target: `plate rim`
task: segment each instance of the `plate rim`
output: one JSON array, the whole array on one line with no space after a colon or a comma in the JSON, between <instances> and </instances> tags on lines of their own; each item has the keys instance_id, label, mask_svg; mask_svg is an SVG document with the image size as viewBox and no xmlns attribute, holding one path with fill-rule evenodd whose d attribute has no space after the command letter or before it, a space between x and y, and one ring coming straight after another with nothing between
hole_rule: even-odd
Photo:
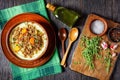
<instances>
[{"instance_id":1,"label":"plate rim","mask_svg":"<svg viewBox=\"0 0 120 80\"><path fill-rule=\"evenodd\" d=\"M6 57L11 62L16 65L21 67L24 67L24 68L33 68L34 67L40 66L47 62L52 56L54 52L55 48L56 45L55 45L56 44L56 36L55 36L55 32L53 26L48 22L49 21L44 18L43 16L40 15L35 13L22 13L22 14L19 14L13 17L9 20L5 24L2 30L2 32L1 32L1 48L2 48L3 52ZM50 50L50 54L48 50L49 50L49 48L52 49L50 48L51 46L47 48L46 53L41 57L35 60L28 61L28 60L23 60L15 56L13 56L13 53L11 53L10 49L9 49L8 45L9 43L8 43L9 34L12 29L13 28L15 27L15 25L17 25L19 23L29 20L28 21L31 21L31 20L40 23L43 26L43 28L45 28L45 31L47 29L47 30L49 31L49 32L46 31L48 33L50 32L51 34L47 34L48 35L48 39L49 39L48 41L50 40L51 41L49 38L50 38L50 35L52 34L52 36L54 37L54 39L52 38L53 44L52 44L53 49L52 50ZM8 25L10 25L10 23L16 21L16 20L19 20L19 21L16 22L17 23L11 24L11 27L8 28ZM21 19L21 17L24 17L25 18L25 20L22 19L22 20L19 20L19 19ZM50 29L53 30L50 32L50 30L48 30L47 28L49 28ZM27 18L28 16L32 18ZM50 44L50 42L48 42L48 45ZM47 28L45 26L49 26ZM49 55L45 55L49 53ZM33 17L35 17L34 19ZM42 22L41 20L43 20ZM41 60L42 58L43 60ZM7 29L9 29L7 30ZM6 51L6 50L8 50ZM32 16L32 17L31 16ZM33 20L32 20L33 19ZM13 60L14 59L14 60Z\"/></svg>"}]
</instances>

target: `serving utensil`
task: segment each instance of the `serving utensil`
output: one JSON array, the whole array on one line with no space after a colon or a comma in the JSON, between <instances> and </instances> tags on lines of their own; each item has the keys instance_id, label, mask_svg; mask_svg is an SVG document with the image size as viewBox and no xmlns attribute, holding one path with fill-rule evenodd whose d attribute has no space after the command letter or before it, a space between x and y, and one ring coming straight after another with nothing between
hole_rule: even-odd
<instances>
[{"instance_id":1,"label":"serving utensil","mask_svg":"<svg viewBox=\"0 0 120 80\"><path fill-rule=\"evenodd\" d=\"M67 37L67 33L65 28L61 28L58 33L58 35L62 44L62 57L65 53L65 51L64 44Z\"/></svg>"},{"instance_id":2,"label":"serving utensil","mask_svg":"<svg viewBox=\"0 0 120 80\"><path fill-rule=\"evenodd\" d=\"M64 66L66 61L67 56L72 43L77 39L78 35L78 33L79 33L77 28L72 28L69 33L69 42L68 47L65 53L61 62L61 65Z\"/></svg>"}]
</instances>

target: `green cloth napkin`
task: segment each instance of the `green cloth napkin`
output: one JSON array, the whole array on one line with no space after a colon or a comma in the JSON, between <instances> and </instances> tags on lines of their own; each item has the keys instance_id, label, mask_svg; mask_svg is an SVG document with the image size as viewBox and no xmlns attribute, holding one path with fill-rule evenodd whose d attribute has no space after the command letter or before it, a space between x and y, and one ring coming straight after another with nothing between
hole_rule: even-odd
<instances>
[{"instance_id":1,"label":"green cloth napkin","mask_svg":"<svg viewBox=\"0 0 120 80\"><path fill-rule=\"evenodd\" d=\"M52 58L45 64L41 66L34 68L23 68L15 65L11 63L10 64L11 69L12 71L13 79L16 80L29 80L44 76L46 76L52 74L60 73L62 71L61 69L60 62L57 49L54 52L54 54ZM36 1L29 3L18 6L12 7L7 9L1 10L0 11L0 29L2 29L4 24L11 18L16 15L21 13L28 12L32 12L37 13L43 16L47 19L49 20L48 16L46 12L45 3L44 5L44 0L36 0Z\"/></svg>"}]
</instances>

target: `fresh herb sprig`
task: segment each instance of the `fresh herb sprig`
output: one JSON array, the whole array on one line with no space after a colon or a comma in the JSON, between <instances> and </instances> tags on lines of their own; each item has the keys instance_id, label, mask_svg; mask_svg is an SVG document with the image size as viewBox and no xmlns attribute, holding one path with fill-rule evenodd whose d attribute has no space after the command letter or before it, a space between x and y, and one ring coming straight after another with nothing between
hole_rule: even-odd
<instances>
[{"instance_id":1,"label":"fresh herb sprig","mask_svg":"<svg viewBox=\"0 0 120 80\"><path fill-rule=\"evenodd\" d=\"M111 54L108 48L106 54L104 57L104 62L106 69L107 73L108 72L110 71L111 63Z\"/></svg>"}]
</instances>

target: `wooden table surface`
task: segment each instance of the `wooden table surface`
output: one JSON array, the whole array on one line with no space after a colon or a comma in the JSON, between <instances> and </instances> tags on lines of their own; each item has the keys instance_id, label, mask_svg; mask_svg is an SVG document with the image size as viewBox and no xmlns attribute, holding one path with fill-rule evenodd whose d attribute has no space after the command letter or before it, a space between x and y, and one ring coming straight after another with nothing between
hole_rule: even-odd
<instances>
[{"instance_id":1,"label":"wooden table surface","mask_svg":"<svg viewBox=\"0 0 120 80\"><path fill-rule=\"evenodd\" d=\"M80 32L81 32L85 22L86 18L88 14L93 13L97 14L106 18L112 20L116 22L120 22L120 0L45 0L46 3L49 2L58 6L63 6L69 9L71 9L79 13L79 14L82 13L82 17L78 23L77 23L76 27L78 27ZM69 55L67 61L67 66L63 71L62 73L49 76L40 78L36 80L97 80L94 78L92 78L81 74L70 70L70 68L68 67L71 61L71 58L73 54L73 52L78 41L79 40L77 40L72 47L69 53ZM2 53L0 50L0 80L12 80L11 72L9 67L8 62L9 62ZM3 9L14 6L34 1L36 0L0 0L0 9ZM69 30L69 28L64 24L55 18L52 14L52 13L48 11L49 16L51 20L51 22L56 28L56 34L57 36L57 31L62 27L68 28L66 29ZM120 58L119 56L116 65L116 66L111 77L111 80L120 80ZM57 46L59 49L59 54L61 51L61 44L59 40L57 38ZM66 47L68 43L68 40L66 40Z\"/></svg>"}]
</instances>

